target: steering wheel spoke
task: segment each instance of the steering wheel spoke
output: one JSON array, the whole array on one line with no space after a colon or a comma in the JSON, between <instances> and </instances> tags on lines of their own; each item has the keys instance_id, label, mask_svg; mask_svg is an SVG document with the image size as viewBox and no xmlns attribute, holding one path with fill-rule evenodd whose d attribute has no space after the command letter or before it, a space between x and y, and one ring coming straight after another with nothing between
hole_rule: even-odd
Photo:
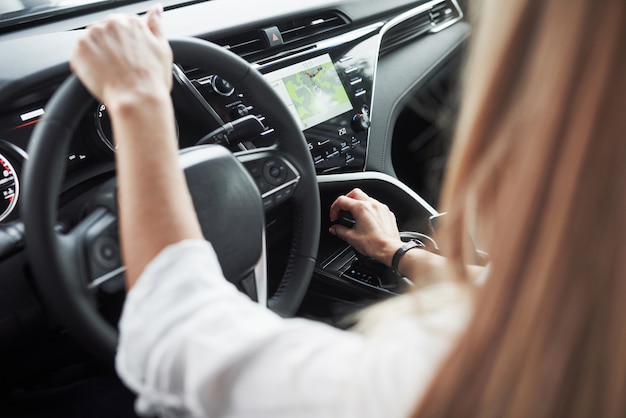
<instances>
[{"instance_id":1,"label":"steering wheel spoke","mask_svg":"<svg viewBox=\"0 0 626 418\"><path fill-rule=\"evenodd\" d=\"M118 223L117 216L105 210L99 210L95 213L96 217L86 230L82 242L88 271L89 289L102 289L108 293L112 293L120 291L124 289L124 275L125 269L122 263L118 231Z\"/></svg>"},{"instance_id":2,"label":"steering wheel spoke","mask_svg":"<svg viewBox=\"0 0 626 418\"><path fill-rule=\"evenodd\" d=\"M122 263L118 232L118 220L116 215L104 207L99 207L93 211L84 219L68 234L63 237L67 247L71 248L70 253L74 252L79 266L76 275L81 277L83 283L92 293L101 290L107 293L115 293L124 290L124 276L125 268Z\"/></svg>"}]
</instances>

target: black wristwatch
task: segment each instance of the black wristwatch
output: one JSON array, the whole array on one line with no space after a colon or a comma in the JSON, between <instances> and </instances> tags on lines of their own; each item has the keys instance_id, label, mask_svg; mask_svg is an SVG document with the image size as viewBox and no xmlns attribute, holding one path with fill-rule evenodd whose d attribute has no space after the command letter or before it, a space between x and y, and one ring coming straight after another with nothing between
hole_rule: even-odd
<instances>
[{"instance_id":1,"label":"black wristwatch","mask_svg":"<svg viewBox=\"0 0 626 418\"><path fill-rule=\"evenodd\" d=\"M414 248L421 248L425 245L419 241L411 240L404 243L393 255L392 260L391 266L392 270L398 274L400 274L398 271L399 263L404 254L410 250Z\"/></svg>"}]
</instances>

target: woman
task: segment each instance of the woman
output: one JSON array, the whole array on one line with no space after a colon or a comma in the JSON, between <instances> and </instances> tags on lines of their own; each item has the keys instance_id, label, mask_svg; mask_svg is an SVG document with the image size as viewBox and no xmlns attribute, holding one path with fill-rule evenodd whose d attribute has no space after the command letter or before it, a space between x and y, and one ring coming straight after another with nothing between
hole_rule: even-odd
<instances>
[{"instance_id":1,"label":"woman","mask_svg":"<svg viewBox=\"0 0 626 418\"><path fill-rule=\"evenodd\" d=\"M484 1L470 54L456 143L444 191L444 207L449 213L441 238L450 250L448 262L423 251L408 250L399 261L398 270L418 282L426 276L440 279L434 284L391 301L365 315L363 333L341 331L302 319L284 320L248 301L223 279L211 245L203 241L181 173L165 168L175 166L177 153L169 91L171 87L171 53L161 31L158 9L152 10L145 20L124 16L92 27L76 48L71 67L95 96L108 105L119 150L117 154L121 234L129 291L121 324L117 370L139 397L136 406L139 413L170 412L200 416L546 416L622 416L626 414L626 306L620 299L626 292L626 192L625 142L626 120L622 115L626 96L626 54L620 44L626 37L626 6L622 0L512 0L508 2ZM400 244L393 215L383 206L358 190L334 202L330 219L341 209L350 210L358 222L355 231L336 226L331 231L364 252L389 265ZM482 287L473 286L466 266L472 252L463 238L472 229L491 258L488 279Z\"/></svg>"}]
</instances>

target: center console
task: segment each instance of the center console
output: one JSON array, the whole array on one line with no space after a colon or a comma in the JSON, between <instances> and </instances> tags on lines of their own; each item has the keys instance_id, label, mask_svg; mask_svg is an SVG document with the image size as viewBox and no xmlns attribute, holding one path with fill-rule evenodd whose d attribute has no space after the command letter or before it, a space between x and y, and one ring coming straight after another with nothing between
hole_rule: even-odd
<instances>
[{"instance_id":1,"label":"center console","mask_svg":"<svg viewBox=\"0 0 626 418\"><path fill-rule=\"evenodd\" d=\"M341 174L318 176L322 210L328 213L328 209L337 196L348 192L356 187L363 189L368 195L386 203L396 216L400 231L411 231L400 233L403 240L419 240L426 250L437 251L437 245L429 235L432 230L428 220L439 213L404 184L393 177L377 172L361 172L363 173ZM331 223L327 216L323 216L317 264L314 279L314 284L349 290L352 294L356 292L364 297L377 298L400 293L405 289L407 283L389 269L373 260L356 253L348 244L328 232Z\"/></svg>"}]
</instances>

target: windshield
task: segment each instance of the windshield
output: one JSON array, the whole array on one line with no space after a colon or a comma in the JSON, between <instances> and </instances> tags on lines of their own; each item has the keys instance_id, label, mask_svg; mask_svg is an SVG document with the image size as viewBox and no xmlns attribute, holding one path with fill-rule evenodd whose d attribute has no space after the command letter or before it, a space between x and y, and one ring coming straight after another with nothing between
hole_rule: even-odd
<instances>
[{"instance_id":1,"label":"windshield","mask_svg":"<svg viewBox=\"0 0 626 418\"><path fill-rule=\"evenodd\" d=\"M0 0L0 27L5 27L28 22L60 14L110 3L131 2L127 0Z\"/></svg>"}]
</instances>

